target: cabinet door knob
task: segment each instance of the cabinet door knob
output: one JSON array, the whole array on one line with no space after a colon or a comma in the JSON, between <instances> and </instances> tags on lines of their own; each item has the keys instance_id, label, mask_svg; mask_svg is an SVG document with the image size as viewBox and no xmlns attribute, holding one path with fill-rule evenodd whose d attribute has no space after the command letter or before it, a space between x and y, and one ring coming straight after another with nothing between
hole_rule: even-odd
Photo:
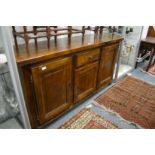
<instances>
[{"instance_id":1,"label":"cabinet door knob","mask_svg":"<svg viewBox=\"0 0 155 155\"><path fill-rule=\"evenodd\" d=\"M43 71L47 69L47 67L46 66L42 66L41 69Z\"/></svg>"}]
</instances>

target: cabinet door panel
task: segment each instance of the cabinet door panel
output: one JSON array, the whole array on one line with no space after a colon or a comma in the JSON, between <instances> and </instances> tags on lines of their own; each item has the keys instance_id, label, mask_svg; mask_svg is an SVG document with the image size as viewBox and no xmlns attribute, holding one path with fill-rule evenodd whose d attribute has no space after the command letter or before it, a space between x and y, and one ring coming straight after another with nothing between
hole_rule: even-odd
<instances>
[{"instance_id":1,"label":"cabinet door panel","mask_svg":"<svg viewBox=\"0 0 155 155\"><path fill-rule=\"evenodd\" d=\"M72 62L70 58L65 59L53 61L51 63L43 64L43 65L32 68L32 72L37 102L38 111L39 123L43 123L55 117L67 109L72 105Z\"/></svg>"},{"instance_id":2,"label":"cabinet door panel","mask_svg":"<svg viewBox=\"0 0 155 155\"><path fill-rule=\"evenodd\" d=\"M100 65L99 70L98 83L98 87L100 87L104 86L112 81L113 77L113 75L115 63L116 56L118 48L118 44L113 44L115 45L111 45L103 47L101 53Z\"/></svg>"},{"instance_id":3,"label":"cabinet door panel","mask_svg":"<svg viewBox=\"0 0 155 155\"><path fill-rule=\"evenodd\" d=\"M74 95L74 103L76 103L87 96L91 94L96 88L97 75L98 69L98 62L95 62L95 63L87 65L81 68L77 69L76 69L75 74L75 78Z\"/></svg>"}]
</instances>

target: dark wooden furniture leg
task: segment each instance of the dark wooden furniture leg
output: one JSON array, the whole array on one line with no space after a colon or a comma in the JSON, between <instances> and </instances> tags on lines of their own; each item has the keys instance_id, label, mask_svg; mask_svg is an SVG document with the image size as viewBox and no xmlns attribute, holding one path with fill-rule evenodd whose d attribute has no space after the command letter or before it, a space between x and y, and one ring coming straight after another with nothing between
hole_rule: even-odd
<instances>
[{"instance_id":1,"label":"dark wooden furniture leg","mask_svg":"<svg viewBox=\"0 0 155 155\"><path fill-rule=\"evenodd\" d=\"M82 26L82 38L84 38L85 32L85 26Z\"/></svg>"},{"instance_id":2,"label":"dark wooden furniture leg","mask_svg":"<svg viewBox=\"0 0 155 155\"><path fill-rule=\"evenodd\" d=\"M35 42L35 46L37 52L38 50L38 45L37 38L35 38L34 40ZM36 36L37 34L37 26L33 26L34 35Z\"/></svg>"},{"instance_id":3,"label":"dark wooden furniture leg","mask_svg":"<svg viewBox=\"0 0 155 155\"><path fill-rule=\"evenodd\" d=\"M100 26L100 34L102 34L103 30L104 27L102 26Z\"/></svg>"},{"instance_id":4,"label":"dark wooden furniture leg","mask_svg":"<svg viewBox=\"0 0 155 155\"><path fill-rule=\"evenodd\" d=\"M69 46L71 42L72 30L72 26L68 26L68 44Z\"/></svg>"},{"instance_id":5,"label":"dark wooden furniture leg","mask_svg":"<svg viewBox=\"0 0 155 155\"><path fill-rule=\"evenodd\" d=\"M48 26L46 27L47 35L47 44L49 50L50 48L50 26Z\"/></svg>"},{"instance_id":6,"label":"dark wooden furniture leg","mask_svg":"<svg viewBox=\"0 0 155 155\"><path fill-rule=\"evenodd\" d=\"M152 47L151 52L151 54L148 66L147 67L146 71L148 71L152 63L153 58L155 53L155 48L154 50L155 47Z\"/></svg>"},{"instance_id":7,"label":"dark wooden furniture leg","mask_svg":"<svg viewBox=\"0 0 155 155\"><path fill-rule=\"evenodd\" d=\"M16 33L15 35L16 31L15 26L12 26L14 39L15 43L15 47L18 54L19 51L17 39Z\"/></svg>"},{"instance_id":8,"label":"dark wooden furniture leg","mask_svg":"<svg viewBox=\"0 0 155 155\"><path fill-rule=\"evenodd\" d=\"M95 26L94 33L97 34L98 34L99 26Z\"/></svg>"},{"instance_id":9,"label":"dark wooden furniture leg","mask_svg":"<svg viewBox=\"0 0 155 155\"><path fill-rule=\"evenodd\" d=\"M72 26L68 26L68 38L71 39L72 33Z\"/></svg>"},{"instance_id":10,"label":"dark wooden furniture leg","mask_svg":"<svg viewBox=\"0 0 155 155\"><path fill-rule=\"evenodd\" d=\"M27 27L25 26L23 26L24 32L24 36L25 44L27 52L29 52L29 38L27 32Z\"/></svg>"},{"instance_id":11,"label":"dark wooden furniture leg","mask_svg":"<svg viewBox=\"0 0 155 155\"><path fill-rule=\"evenodd\" d=\"M138 58L139 58L139 57L141 53L141 49L142 51L143 45L141 41L140 44L138 54L136 59ZM135 68L137 68L139 62L137 62L137 60L136 61Z\"/></svg>"},{"instance_id":12,"label":"dark wooden furniture leg","mask_svg":"<svg viewBox=\"0 0 155 155\"><path fill-rule=\"evenodd\" d=\"M54 39L55 37L55 44L57 40L57 30L54 30L55 34ZM54 29L57 29L58 27L59 26L54 26Z\"/></svg>"}]
</instances>

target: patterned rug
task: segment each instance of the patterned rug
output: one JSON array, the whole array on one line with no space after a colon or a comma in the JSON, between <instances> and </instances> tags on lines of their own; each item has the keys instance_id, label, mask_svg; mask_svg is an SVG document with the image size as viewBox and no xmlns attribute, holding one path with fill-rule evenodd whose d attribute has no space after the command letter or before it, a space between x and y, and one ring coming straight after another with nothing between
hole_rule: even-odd
<instances>
[{"instance_id":1,"label":"patterned rug","mask_svg":"<svg viewBox=\"0 0 155 155\"><path fill-rule=\"evenodd\" d=\"M64 124L61 127L60 125L60 129L113 129L118 128L118 127L103 118L95 113L90 111L90 110L85 108L85 109L82 110L72 118Z\"/></svg>"},{"instance_id":2,"label":"patterned rug","mask_svg":"<svg viewBox=\"0 0 155 155\"><path fill-rule=\"evenodd\" d=\"M104 93L99 96L95 101L101 106L115 112L128 121L138 125L143 128L155 128L155 86L135 78L131 76L126 76L124 79L119 82L114 86Z\"/></svg>"}]
</instances>

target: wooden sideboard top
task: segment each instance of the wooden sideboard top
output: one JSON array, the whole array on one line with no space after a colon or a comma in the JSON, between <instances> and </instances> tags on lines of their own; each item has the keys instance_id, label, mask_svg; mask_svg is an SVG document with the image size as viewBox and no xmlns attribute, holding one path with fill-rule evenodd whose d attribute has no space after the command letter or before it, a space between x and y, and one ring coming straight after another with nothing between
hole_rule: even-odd
<instances>
[{"instance_id":1,"label":"wooden sideboard top","mask_svg":"<svg viewBox=\"0 0 155 155\"><path fill-rule=\"evenodd\" d=\"M19 53L16 52L16 60L17 64L21 66L35 63L41 61L46 60L57 57L62 56L68 55L79 51L97 47L108 44L121 41L123 38L122 36L114 34L115 35L109 34L107 34L103 33L102 35L94 37L94 34L85 35L83 39L82 40L82 36L73 36L69 42L69 40L66 36L66 38L58 38L56 42L55 42L53 38L51 41L51 46L50 50L48 50L46 41L43 41L39 42L39 49L37 52L35 49L34 43L30 43L29 45L30 51L29 53L26 52L25 47L24 45L21 45L19 49Z\"/></svg>"}]
</instances>

